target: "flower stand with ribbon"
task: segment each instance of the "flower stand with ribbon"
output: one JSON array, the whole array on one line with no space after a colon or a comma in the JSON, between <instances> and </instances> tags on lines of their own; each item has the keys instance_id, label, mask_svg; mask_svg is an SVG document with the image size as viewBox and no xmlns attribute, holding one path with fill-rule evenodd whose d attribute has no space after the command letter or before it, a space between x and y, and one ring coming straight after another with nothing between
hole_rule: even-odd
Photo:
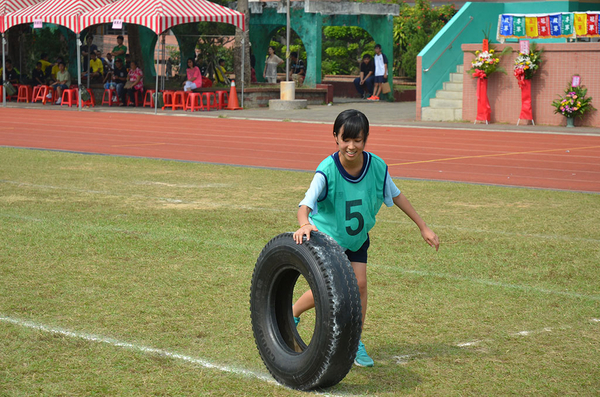
<instances>
[{"instance_id":1,"label":"flower stand with ribbon","mask_svg":"<svg viewBox=\"0 0 600 397\"><path fill-rule=\"evenodd\" d=\"M533 119L532 110L531 79L535 73L539 68L542 61L541 56L543 50L538 50L535 42L530 44L529 40L520 40L520 50L518 56L515 60L514 69L514 75L521 90L521 110L517 124L518 126L521 120L531 120L532 124L536 125Z\"/></svg>"},{"instance_id":2,"label":"flower stand with ribbon","mask_svg":"<svg viewBox=\"0 0 600 397\"><path fill-rule=\"evenodd\" d=\"M519 86L521 90L521 112L517 124L518 126L521 120L531 120L532 124L535 125L532 114L532 107L531 84L531 79L524 79L523 81L519 80Z\"/></svg>"},{"instance_id":3,"label":"flower stand with ribbon","mask_svg":"<svg viewBox=\"0 0 600 397\"><path fill-rule=\"evenodd\" d=\"M497 71L505 73L504 69L499 66L500 58L506 53L512 51L510 47L505 47L503 51L498 55L486 36L482 43L482 51L474 51L475 58L471 62L471 68L468 72L477 80L477 89L476 93L477 101L477 115L474 123L484 120L487 125L491 120L491 108L487 93L488 85L488 79L491 74Z\"/></svg>"},{"instance_id":4,"label":"flower stand with ribbon","mask_svg":"<svg viewBox=\"0 0 600 397\"><path fill-rule=\"evenodd\" d=\"M485 121L487 125L491 120L491 108L488 97L487 92L488 84L488 80L486 74L482 71L478 70L472 76L477 78L477 115L476 119L474 123L478 121Z\"/></svg>"}]
</instances>

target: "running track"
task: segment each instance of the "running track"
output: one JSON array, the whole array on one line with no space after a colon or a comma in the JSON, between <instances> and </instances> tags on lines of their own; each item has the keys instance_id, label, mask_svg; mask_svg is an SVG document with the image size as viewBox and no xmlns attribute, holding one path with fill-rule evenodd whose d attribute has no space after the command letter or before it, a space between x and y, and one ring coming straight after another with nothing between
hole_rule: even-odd
<instances>
[{"instance_id":1,"label":"running track","mask_svg":"<svg viewBox=\"0 0 600 397\"><path fill-rule=\"evenodd\" d=\"M59 150L194 161L300 170L314 170L321 160L335 150L331 124L321 124L174 116L121 113L57 111L30 109L0 108L0 146ZM382 157L389 165L390 174L395 177L529 187L592 192L600 192L600 136L590 136L421 128L372 126L367 148Z\"/></svg>"}]
</instances>

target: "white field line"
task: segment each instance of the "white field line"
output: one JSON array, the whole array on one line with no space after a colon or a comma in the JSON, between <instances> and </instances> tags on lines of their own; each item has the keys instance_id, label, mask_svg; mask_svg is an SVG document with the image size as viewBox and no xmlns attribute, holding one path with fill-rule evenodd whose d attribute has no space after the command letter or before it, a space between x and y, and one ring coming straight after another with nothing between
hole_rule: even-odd
<instances>
[{"instance_id":1,"label":"white field line","mask_svg":"<svg viewBox=\"0 0 600 397\"><path fill-rule=\"evenodd\" d=\"M508 335L512 337L525 337L540 334L553 332L559 330L563 330L570 329L570 326L563 326L561 327L547 327L540 329L531 331L527 330L511 333ZM392 357L397 365L406 365L411 361L419 358L420 357L426 357L427 353L419 352L405 355L393 356ZM467 348L477 346L488 343L494 343L495 339L479 339L455 344L456 347L463 348ZM593 318L589 321L600 323L600 318Z\"/></svg>"},{"instance_id":2,"label":"white field line","mask_svg":"<svg viewBox=\"0 0 600 397\"><path fill-rule=\"evenodd\" d=\"M135 194L125 194L117 192L83 189L68 187L36 184L7 180L0 180L0 183L4 183L35 188L63 190L92 194L101 194L109 196L138 198L142 199L163 201L178 204L195 204L215 208L228 208L246 210L264 211L273 212L296 212L295 208L286 209L261 207L245 205L236 205L228 203L220 203L184 200L175 198L171 198L147 196ZM600 239L574 237L558 235L550 235L537 233L519 232L514 232L499 230L491 230L459 227L451 225L444 225L430 224L435 229L449 229L471 233L494 234L512 236L568 241L600 242ZM231 186L226 184L186 185L173 185L160 182L141 181L137 184L149 185L151 184L191 188L191 187L206 188L226 188ZM409 221L395 220L380 220L377 222L403 224L410 225Z\"/></svg>"},{"instance_id":3,"label":"white field line","mask_svg":"<svg viewBox=\"0 0 600 397\"><path fill-rule=\"evenodd\" d=\"M396 272L424 277L432 277L451 280L460 281L497 287L508 289L513 289L528 292L535 292L544 294L564 296L595 301L600 301L600 295L590 295L573 292L563 291L559 291L543 288L506 283L490 280L473 278L437 272L404 269L399 267L369 263L370 267L374 267Z\"/></svg>"},{"instance_id":4,"label":"white field line","mask_svg":"<svg viewBox=\"0 0 600 397\"><path fill-rule=\"evenodd\" d=\"M118 340L113 338L91 334L68 330L56 327L52 327L26 320L0 315L0 322L10 323L19 326L53 334L60 335L71 338L82 339L91 342L108 344L109 345L152 355L156 355L172 359L186 362L206 368L234 374L249 378L255 378L273 385L288 389L276 381L268 375L244 369L216 364L204 359L189 356L164 350ZM315 394L329 396L333 396L340 395L349 396L349 394L335 394L312 392Z\"/></svg>"}]
</instances>

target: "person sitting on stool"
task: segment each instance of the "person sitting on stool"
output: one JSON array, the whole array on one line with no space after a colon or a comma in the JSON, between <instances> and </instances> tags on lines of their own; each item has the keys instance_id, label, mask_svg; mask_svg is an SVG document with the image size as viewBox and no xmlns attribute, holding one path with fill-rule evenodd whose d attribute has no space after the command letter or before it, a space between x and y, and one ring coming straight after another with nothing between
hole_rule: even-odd
<instances>
[{"instance_id":1,"label":"person sitting on stool","mask_svg":"<svg viewBox=\"0 0 600 397\"><path fill-rule=\"evenodd\" d=\"M360 76L354 80L354 84L358 93L364 99L369 98L373 92L374 84L374 78L375 66L370 55L369 54L365 54L362 59L360 67Z\"/></svg>"}]
</instances>

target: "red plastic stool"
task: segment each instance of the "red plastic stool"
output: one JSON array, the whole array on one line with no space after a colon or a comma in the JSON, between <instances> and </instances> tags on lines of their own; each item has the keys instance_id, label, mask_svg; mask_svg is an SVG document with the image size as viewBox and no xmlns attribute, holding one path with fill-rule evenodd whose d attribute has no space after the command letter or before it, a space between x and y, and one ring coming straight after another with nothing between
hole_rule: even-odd
<instances>
[{"instance_id":1,"label":"red plastic stool","mask_svg":"<svg viewBox=\"0 0 600 397\"><path fill-rule=\"evenodd\" d=\"M91 89L86 89L90 96L90 99L86 101L82 101L82 106L88 106L95 107L96 105L95 98L93 93ZM77 92L78 94L78 89Z\"/></svg>"},{"instance_id":2,"label":"red plastic stool","mask_svg":"<svg viewBox=\"0 0 600 397\"><path fill-rule=\"evenodd\" d=\"M75 88L71 89L67 89L63 90L62 94L61 103L61 108L63 104L68 104L70 108L73 104L77 106L77 100L78 90Z\"/></svg>"},{"instance_id":3,"label":"red plastic stool","mask_svg":"<svg viewBox=\"0 0 600 397\"><path fill-rule=\"evenodd\" d=\"M32 93L32 87L28 85L20 85L18 89L17 103L18 102L24 102L28 103L31 101Z\"/></svg>"},{"instance_id":4,"label":"red plastic stool","mask_svg":"<svg viewBox=\"0 0 600 397\"><path fill-rule=\"evenodd\" d=\"M205 92L203 93L202 94L203 98L206 99L206 110L209 110L210 112L211 106L211 97L213 101L213 106L214 108L218 108L218 105L216 97L214 92Z\"/></svg>"},{"instance_id":5,"label":"red plastic stool","mask_svg":"<svg viewBox=\"0 0 600 397\"><path fill-rule=\"evenodd\" d=\"M137 90L134 90L135 100L135 106L138 107L139 105L139 93L141 93ZM126 103L128 107L131 102L130 97L128 92L126 95L127 98Z\"/></svg>"},{"instance_id":6,"label":"red plastic stool","mask_svg":"<svg viewBox=\"0 0 600 397\"><path fill-rule=\"evenodd\" d=\"M215 91L216 96L217 94L218 104L217 108L220 110L225 108L228 104L228 92L224 90L217 90L219 91Z\"/></svg>"},{"instance_id":7,"label":"red plastic stool","mask_svg":"<svg viewBox=\"0 0 600 397\"><path fill-rule=\"evenodd\" d=\"M173 97L175 92L170 90L166 90L164 91L163 92L163 98L164 106L162 107L163 111L166 107L170 107L172 108L173 101Z\"/></svg>"},{"instance_id":8,"label":"red plastic stool","mask_svg":"<svg viewBox=\"0 0 600 397\"><path fill-rule=\"evenodd\" d=\"M183 110L187 109L186 108L186 104L187 92L183 91L176 91L173 95L172 106L172 110L176 110L176 109L180 108Z\"/></svg>"},{"instance_id":9,"label":"red plastic stool","mask_svg":"<svg viewBox=\"0 0 600 397\"><path fill-rule=\"evenodd\" d=\"M102 100L101 105L109 104L107 105L112 107L113 103L120 104L120 99L116 94L116 89L105 89L104 91ZM116 97L116 101L113 101L112 97ZM107 95L108 93L108 99L107 97L106 99Z\"/></svg>"},{"instance_id":10,"label":"red plastic stool","mask_svg":"<svg viewBox=\"0 0 600 397\"><path fill-rule=\"evenodd\" d=\"M146 107L147 105L150 107L154 107L154 101L153 97L155 93L155 90L147 90L144 96L143 107Z\"/></svg>"},{"instance_id":11,"label":"red plastic stool","mask_svg":"<svg viewBox=\"0 0 600 397\"><path fill-rule=\"evenodd\" d=\"M191 110L192 113L196 110L204 110L204 106L202 100L202 95L199 93L194 93L192 92L188 94L188 96L186 102L185 110Z\"/></svg>"},{"instance_id":12,"label":"red plastic stool","mask_svg":"<svg viewBox=\"0 0 600 397\"><path fill-rule=\"evenodd\" d=\"M47 101L46 97L48 93L50 88L46 85L39 85L34 87L32 95L32 103L34 103L41 100L44 105ZM54 97L54 92L53 95Z\"/></svg>"}]
</instances>

